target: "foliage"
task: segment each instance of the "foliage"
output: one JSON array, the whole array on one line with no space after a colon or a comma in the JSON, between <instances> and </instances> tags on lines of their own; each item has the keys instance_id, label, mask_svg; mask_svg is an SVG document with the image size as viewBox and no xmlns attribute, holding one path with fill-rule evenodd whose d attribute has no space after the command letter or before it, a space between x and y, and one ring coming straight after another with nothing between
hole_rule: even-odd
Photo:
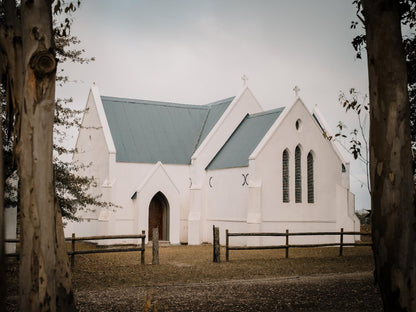
<instances>
[{"instance_id":1,"label":"foliage","mask_svg":"<svg viewBox=\"0 0 416 312\"><path fill-rule=\"evenodd\" d=\"M74 213L80 210L86 209L90 205L101 207L108 207L113 205L100 200L99 196L93 196L89 194L88 189L97 185L92 177L80 176L79 172L83 167L74 165L70 162L62 160L64 155L70 155L75 151L65 146L66 137L69 130L80 127L80 121L83 110L72 109L73 98L56 99L54 123L54 162L56 189L56 195L61 207L62 215L65 219L78 221ZM63 22L54 21L54 29L56 49L56 57L58 61L58 70L56 78L57 87L62 87L70 81L63 67L65 62L85 64L95 60L84 56L85 50L76 47L81 43L78 38L70 34L70 27L73 21L68 14L74 12L80 1L67 3L63 1L55 1L53 10L55 14L67 14ZM19 198L17 189L19 184L16 172L17 168L13 154L13 128L6 123L7 119L11 121L6 108L6 100L5 84L0 84L1 118L2 122L3 140L5 188L5 207L18 207Z\"/></svg>"},{"instance_id":2,"label":"foliage","mask_svg":"<svg viewBox=\"0 0 416 312\"><path fill-rule=\"evenodd\" d=\"M361 225L366 224L371 224L371 210L361 210L357 212L356 211L356 215L360 221L360 223Z\"/></svg>"},{"instance_id":3,"label":"foliage","mask_svg":"<svg viewBox=\"0 0 416 312\"><path fill-rule=\"evenodd\" d=\"M367 189L371 196L371 192L369 174L369 146L367 137L366 126L368 118L369 106L366 95L362 96L354 88L350 88L348 96L344 92L340 92L339 99L340 104L345 108L346 112L351 111L354 113L357 118L359 128L354 128L347 137L344 133L346 126L340 121L337 126L339 132L335 134L335 137L349 138L349 147L348 151L353 155L354 159L358 159L364 163L366 167ZM361 153L363 149L365 153Z\"/></svg>"},{"instance_id":4,"label":"foliage","mask_svg":"<svg viewBox=\"0 0 416 312\"><path fill-rule=\"evenodd\" d=\"M78 221L75 215L77 211L86 209L89 205L101 207L108 207L113 206L109 203L101 201L99 196L93 196L87 191L92 187L97 186L93 178L79 175L79 172L86 166L75 165L70 162L62 160L62 156L71 154L75 151L64 146L68 130L80 127L80 117L84 111L71 108L72 98L56 100L54 136L54 149L55 153L54 164L56 184L56 194L59 201L63 218ZM76 47L80 42L77 37L70 35L68 31L68 24L55 22L55 37L57 56L60 65L66 62L85 64L95 60L92 58L88 58L83 55L85 51ZM61 87L70 80L62 67L57 74L57 85Z\"/></svg>"},{"instance_id":5,"label":"foliage","mask_svg":"<svg viewBox=\"0 0 416 312\"><path fill-rule=\"evenodd\" d=\"M413 162L413 166L414 174L416 174L416 31L416 0L401 0L399 1L401 16L401 20L405 33L403 37L403 42L405 50L407 67L409 100L410 104L410 120L412 144ZM360 59L361 57L362 50L366 45L366 41L365 34L362 33L357 35L353 38L352 45L356 53L356 57ZM362 27L364 24L364 18L362 14L362 7L361 0L354 0L353 3L356 8L356 16L360 20ZM356 29L361 24L356 21L351 21L351 29Z\"/></svg>"},{"instance_id":6,"label":"foliage","mask_svg":"<svg viewBox=\"0 0 416 312\"><path fill-rule=\"evenodd\" d=\"M356 114L360 128L361 136L364 141L365 146L367 154L368 150L368 145L365 131L364 127L364 123L369 114L366 114L363 120L361 112L363 108L367 113L369 109L368 103L366 101L367 97L365 96L363 100L360 103L358 99L359 94L353 87L349 91L349 97L346 96L344 92L341 92L339 96L339 101L343 107L347 112L351 110ZM350 133L351 136L350 141L350 146L349 150L353 155L354 159L356 159L363 156L361 152L362 144L358 134L359 130L354 128ZM340 121L337 127L339 131L335 136L336 137L340 136L346 138L347 136L343 134L343 130L347 127ZM365 156L365 162L368 163L368 155Z\"/></svg>"}]
</instances>

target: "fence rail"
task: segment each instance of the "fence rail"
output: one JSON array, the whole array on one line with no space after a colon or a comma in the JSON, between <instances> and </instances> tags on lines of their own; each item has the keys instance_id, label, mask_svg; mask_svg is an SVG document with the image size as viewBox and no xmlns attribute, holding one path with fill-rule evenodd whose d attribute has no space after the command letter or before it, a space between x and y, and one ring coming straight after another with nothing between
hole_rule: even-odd
<instances>
[{"instance_id":1,"label":"fence rail","mask_svg":"<svg viewBox=\"0 0 416 312\"><path fill-rule=\"evenodd\" d=\"M146 239L145 231L142 231L142 234L126 235L97 236L80 237L76 237L73 232L72 237L65 238L66 242L71 242L71 250L66 252L71 258L71 267L75 266L74 265L75 259L75 255L88 254L101 253L120 252L124 252L141 251L141 264L144 264L145 258L145 237ZM141 239L141 247L121 248L96 249L86 250L76 250L75 242L80 241L108 240L112 239ZM18 243L21 241L18 239L6 239L4 243ZM19 257L19 253L7 253L6 256L9 257Z\"/></svg>"},{"instance_id":2,"label":"fence rail","mask_svg":"<svg viewBox=\"0 0 416 312\"><path fill-rule=\"evenodd\" d=\"M284 233L268 233L264 232L252 233L230 233L228 229L226 231L226 261L229 261L229 250L255 250L278 249L285 249L286 251L285 257L288 258L289 256L289 248L304 248L323 247L338 246L340 247L339 254L341 257L343 254L343 246L371 246L371 243L344 243L344 235L355 235L370 236L372 233L360 232L353 232L349 231L345 233L342 227L340 232L299 232L289 233L289 229ZM279 237L285 237L286 239L285 245L278 245L256 246L236 246L230 247L229 242L230 237L237 237L235 236L262 237L266 236ZM289 244L289 236L335 236L335 235L339 236L339 242L337 243L304 244Z\"/></svg>"}]
</instances>

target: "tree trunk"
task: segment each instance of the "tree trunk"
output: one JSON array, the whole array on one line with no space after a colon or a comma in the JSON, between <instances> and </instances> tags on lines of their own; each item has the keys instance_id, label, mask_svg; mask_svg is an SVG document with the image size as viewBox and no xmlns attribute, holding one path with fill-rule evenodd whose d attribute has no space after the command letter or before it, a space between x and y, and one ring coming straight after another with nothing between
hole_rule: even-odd
<instances>
[{"instance_id":1,"label":"tree trunk","mask_svg":"<svg viewBox=\"0 0 416 312\"><path fill-rule=\"evenodd\" d=\"M3 161L3 148L0 148L0 312L6 311L5 303L6 293L6 280L5 271L6 267L5 250L5 242L4 244L5 236L5 232L4 209L4 184ZM0 142L2 142L2 122L0 119ZM3 73L0 68L0 80Z\"/></svg>"},{"instance_id":2,"label":"tree trunk","mask_svg":"<svg viewBox=\"0 0 416 312\"><path fill-rule=\"evenodd\" d=\"M410 140L409 101L407 87L407 76L404 51L403 49L398 1L392 0L362 0L365 19L370 95L370 174L372 189L372 229L374 245L373 249L376 269L375 273L377 281L380 287L384 305L386 311L416 311L416 227L415 190L412 178L412 161Z\"/></svg>"},{"instance_id":3,"label":"tree trunk","mask_svg":"<svg viewBox=\"0 0 416 312\"><path fill-rule=\"evenodd\" d=\"M72 281L71 275L69 259L67 253L66 243L64 235L62 220L61 210L59 204L57 200L55 200L56 221L57 249L57 260L56 267L57 277L56 288L57 296L56 300L57 306L57 311L63 312L67 312L76 311L72 286L71 279Z\"/></svg>"},{"instance_id":4,"label":"tree trunk","mask_svg":"<svg viewBox=\"0 0 416 312\"><path fill-rule=\"evenodd\" d=\"M15 135L15 153L20 181L21 251L19 274L20 306L21 311L75 311L71 283L71 279L63 234L61 217L55 201L55 186L53 172L53 125L54 121L56 68L55 49L53 38L51 0L22 1L20 18L16 9L16 0L3 0L6 26L1 28L0 39L1 52L7 56L8 66L7 78L8 106L14 109L15 115L14 135Z\"/></svg>"}]
</instances>

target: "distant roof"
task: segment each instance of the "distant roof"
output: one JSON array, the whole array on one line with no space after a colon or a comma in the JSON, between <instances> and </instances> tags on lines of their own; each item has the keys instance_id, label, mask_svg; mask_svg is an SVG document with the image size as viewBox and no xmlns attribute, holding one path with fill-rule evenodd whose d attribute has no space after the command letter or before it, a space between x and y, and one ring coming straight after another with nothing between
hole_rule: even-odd
<instances>
[{"instance_id":1,"label":"distant roof","mask_svg":"<svg viewBox=\"0 0 416 312\"><path fill-rule=\"evenodd\" d=\"M233 97L204 105L192 105L120 98L101 96L104 109L116 149L116 161L123 162L155 163L159 161L166 164L189 164L192 155L215 125L234 98Z\"/></svg>"},{"instance_id":2,"label":"distant roof","mask_svg":"<svg viewBox=\"0 0 416 312\"><path fill-rule=\"evenodd\" d=\"M264 136L281 113L284 108L279 108L277 109L271 110L264 112L248 115L243 120L228 140L207 167L206 169L219 169L239 167L243 167L248 166L249 161L249 157Z\"/></svg>"}]
</instances>

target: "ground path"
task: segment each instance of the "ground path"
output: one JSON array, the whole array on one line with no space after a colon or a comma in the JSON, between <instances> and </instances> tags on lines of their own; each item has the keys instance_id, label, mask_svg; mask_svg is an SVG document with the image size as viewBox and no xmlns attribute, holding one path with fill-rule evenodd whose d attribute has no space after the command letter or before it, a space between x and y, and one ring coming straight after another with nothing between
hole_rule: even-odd
<instances>
[{"instance_id":1,"label":"ground path","mask_svg":"<svg viewBox=\"0 0 416 312\"><path fill-rule=\"evenodd\" d=\"M381 301L373 280L372 272L358 272L356 273L318 274L307 276L299 276L221 281L171 285L148 285L144 287L136 286L124 288L107 288L99 290L83 290L75 293L80 311L143 311L147 297L148 305L156 305L158 311L223 311L232 312L240 311L244 312L257 311L382 311Z\"/></svg>"}]
</instances>

